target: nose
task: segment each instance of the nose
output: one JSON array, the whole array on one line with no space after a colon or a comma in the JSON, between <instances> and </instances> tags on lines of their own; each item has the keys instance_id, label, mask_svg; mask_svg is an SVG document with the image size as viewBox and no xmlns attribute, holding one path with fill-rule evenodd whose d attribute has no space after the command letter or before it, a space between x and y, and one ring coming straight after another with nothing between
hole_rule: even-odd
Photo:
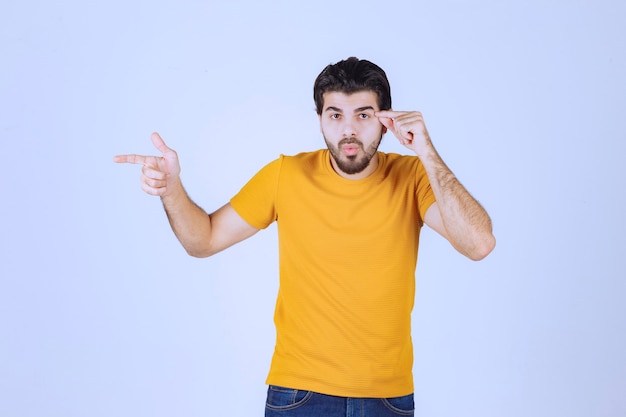
<instances>
[{"instance_id":1,"label":"nose","mask_svg":"<svg viewBox=\"0 0 626 417\"><path fill-rule=\"evenodd\" d=\"M343 130L343 136L346 137L355 137L356 135L356 130L353 123L351 119L347 119L344 121Z\"/></svg>"}]
</instances>

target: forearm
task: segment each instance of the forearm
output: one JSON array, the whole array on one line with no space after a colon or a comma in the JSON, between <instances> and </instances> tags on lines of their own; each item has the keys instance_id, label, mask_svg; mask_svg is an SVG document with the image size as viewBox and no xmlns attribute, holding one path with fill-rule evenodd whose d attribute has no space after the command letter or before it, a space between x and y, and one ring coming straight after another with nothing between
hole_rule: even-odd
<instances>
[{"instance_id":1,"label":"forearm","mask_svg":"<svg viewBox=\"0 0 626 417\"><path fill-rule=\"evenodd\" d=\"M197 257L203 257L208 256L208 250L211 240L211 221L207 213L190 199L179 179L170 193L161 197L162 202L172 229L178 239L189 255Z\"/></svg>"},{"instance_id":2,"label":"forearm","mask_svg":"<svg viewBox=\"0 0 626 417\"><path fill-rule=\"evenodd\" d=\"M425 168L438 204L439 211L446 236L450 242L457 250L471 259L476 260L482 259L489 254L495 245L495 239L492 233L492 223L488 214L477 200L473 198L443 161L433 146L431 144L420 158Z\"/></svg>"}]
</instances>

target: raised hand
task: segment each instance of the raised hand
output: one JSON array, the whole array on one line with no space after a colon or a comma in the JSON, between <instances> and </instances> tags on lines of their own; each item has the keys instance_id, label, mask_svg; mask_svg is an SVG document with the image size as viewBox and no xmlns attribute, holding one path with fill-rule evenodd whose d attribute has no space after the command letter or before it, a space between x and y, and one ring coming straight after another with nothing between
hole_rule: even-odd
<instances>
[{"instance_id":1,"label":"raised hand","mask_svg":"<svg viewBox=\"0 0 626 417\"><path fill-rule=\"evenodd\" d=\"M395 135L402 145L412 150L419 156L423 155L429 145L431 145L430 138L421 113L416 111L407 112L407 111L390 111L379 111L374 114L384 126Z\"/></svg>"},{"instance_id":2,"label":"raised hand","mask_svg":"<svg viewBox=\"0 0 626 417\"><path fill-rule=\"evenodd\" d=\"M119 163L124 163L139 164L143 165L141 178L142 190L151 195L164 197L170 194L174 191L175 186L180 185L180 167L177 153L172 149L168 147L158 133L154 132L151 136L151 140L154 146L161 152L162 156L147 156L134 154L118 155L114 157L114 162Z\"/></svg>"}]
</instances>

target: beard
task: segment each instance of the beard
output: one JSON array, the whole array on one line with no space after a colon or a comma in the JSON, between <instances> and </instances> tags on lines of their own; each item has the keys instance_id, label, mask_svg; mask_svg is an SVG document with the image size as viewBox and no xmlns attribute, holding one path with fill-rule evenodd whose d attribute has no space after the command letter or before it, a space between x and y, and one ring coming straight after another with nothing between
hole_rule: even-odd
<instances>
[{"instance_id":1,"label":"beard","mask_svg":"<svg viewBox=\"0 0 626 417\"><path fill-rule=\"evenodd\" d=\"M327 147L330 153L340 170L346 174L351 175L360 173L368 167L378 148L382 140L382 133L381 136L378 140L374 142L366 149L361 141L356 138L345 138L340 141L337 146L333 145L324 137ZM362 154L343 156L340 150L341 146L348 144L355 144L361 149Z\"/></svg>"}]
</instances>

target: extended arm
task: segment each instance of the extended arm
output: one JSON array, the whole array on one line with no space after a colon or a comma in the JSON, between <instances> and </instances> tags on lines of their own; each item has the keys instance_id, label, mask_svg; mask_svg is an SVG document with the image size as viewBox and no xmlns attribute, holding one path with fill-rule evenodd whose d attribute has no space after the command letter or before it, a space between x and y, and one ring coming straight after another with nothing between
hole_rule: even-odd
<instances>
[{"instance_id":1,"label":"extended arm","mask_svg":"<svg viewBox=\"0 0 626 417\"><path fill-rule=\"evenodd\" d=\"M196 257L208 257L241 241L255 234L258 230L247 223L233 208L229 203L209 215L204 210L191 200L180 183L172 193L161 197L169 222L175 234L189 255Z\"/></svg>"},{"instance_id":2,"label":"extended arm","mask_svg":"<svg viewBox=\"0 0 626 417\"><path fill-rule=\"evenodd\" d=\"M118 163L125 163L142 164L142 190L151 195L160 196L171 226L175 234L185 249L191 256L200 257L210 256L234 244L251 236L258 231L237 214L229 203L210 215L190 199L183 186L180 177L180 166L176 152L168 147L163 140L157 133L153 133L151 139L156 148L162 153L162 157L137 155L118 155L113 160Z\"/></svg>"},{"instance_id":3,"label":"extended arm","mask_svg":"<svg viewBox=\"0 0 626 417\"><path fill-rule=\"evenodd\" d=\"M443 161L435 149L425 126L421 112L403 112L385 111L376 113L382 124L392 131L402 144L415 152L420 159L425 168L437 201L427 211L424 219L425 223L443 236L461 253L473 260L480 260L487 256L495 246L495 239L493 235L490 217L478 201L474 199Z\"/></svg>"}]
</instances>

